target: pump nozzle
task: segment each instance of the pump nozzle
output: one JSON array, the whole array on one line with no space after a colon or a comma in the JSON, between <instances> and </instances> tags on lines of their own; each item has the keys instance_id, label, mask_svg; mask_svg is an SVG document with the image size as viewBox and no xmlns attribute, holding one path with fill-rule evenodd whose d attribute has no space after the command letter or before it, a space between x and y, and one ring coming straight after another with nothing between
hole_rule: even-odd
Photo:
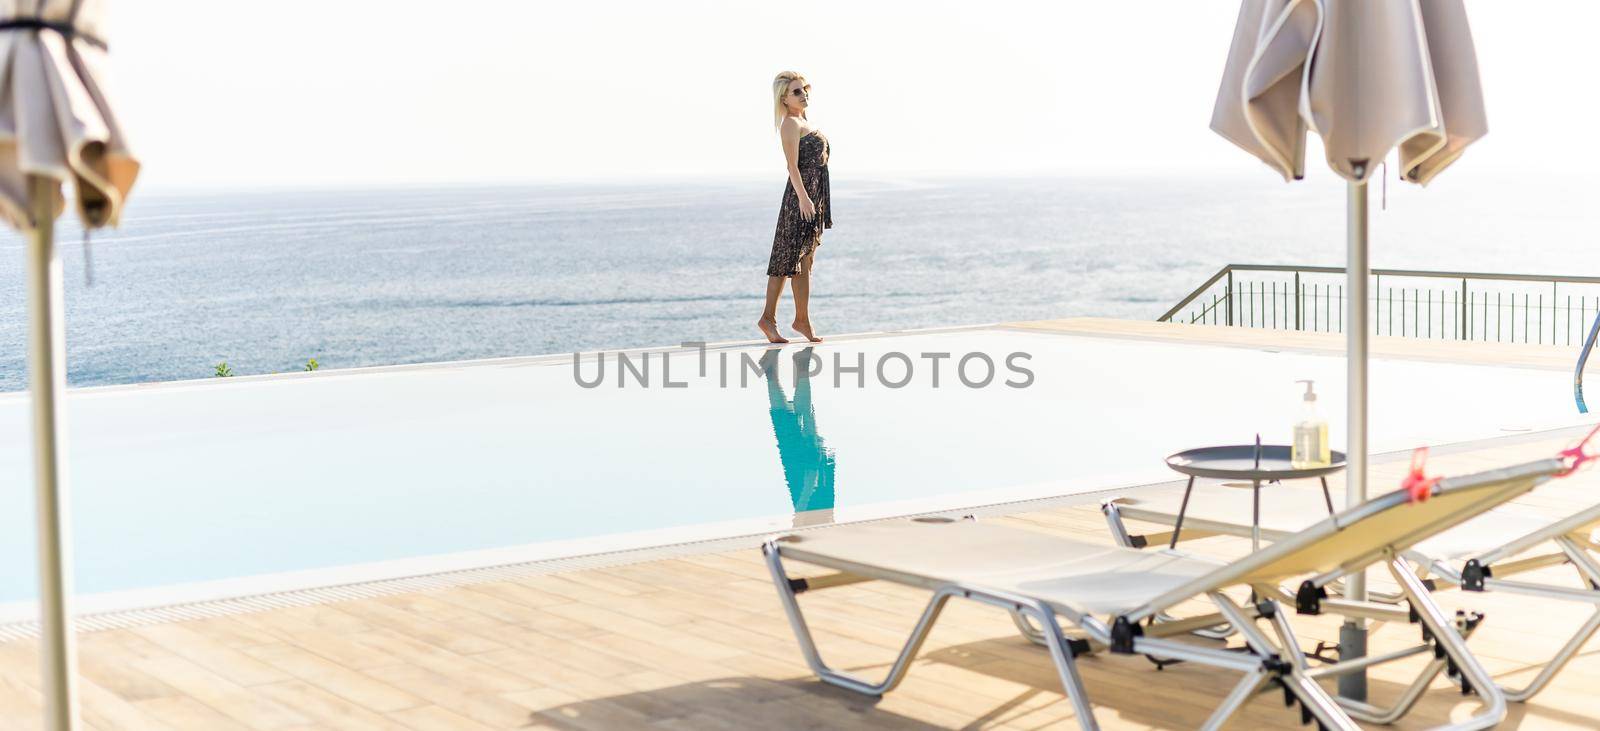
<instances>
[{"instance_id":1,"label":"pump nozzle","mask_svg":"<svg viewBox=\"0 0 1600 731\"><path fill-rule=\"evenodd\" d=\"M1313 389L1314 380L1305 379L1297 380L1296 383L1302 383L1306 385L1306 389L1302 400L1309 402L1313 402L1317 400L1317 397Z\"/></svg>"}]
</instances>

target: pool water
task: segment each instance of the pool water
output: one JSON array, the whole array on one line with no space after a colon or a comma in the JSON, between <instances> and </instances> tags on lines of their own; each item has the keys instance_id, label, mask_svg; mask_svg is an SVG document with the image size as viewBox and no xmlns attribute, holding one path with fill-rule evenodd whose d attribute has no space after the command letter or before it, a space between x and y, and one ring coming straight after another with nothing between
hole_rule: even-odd
<instances>
[{"instance_id":1,"label":"pool water","mask_svg":"<svg viewBox=\"0 0 1600 731\"><path fill-rule=\"evenodd\" d=\"M1300 403L1296 379L1315 378L1335 449L1343 446L1344 359L1327 355L1091 337L1000 328L976 328L832 340L810 348L738 346L632 353L626 370L612 353L586 356L575 369L572 356L77 390L68 396L68 453L77 591L91 594L377 563L390 573L716 536L1106 489L1174 479L1161 462L1166 454L1201 445L1287 440ZM1371 440L1374 452L1474 439L1576 423L1568 374L1552 371L1379 359L1371 367ZM0 498L0 603L36 594L27 399L21 394L0 397L0 474L12 476Z\"/></svg>"}]
</instances>

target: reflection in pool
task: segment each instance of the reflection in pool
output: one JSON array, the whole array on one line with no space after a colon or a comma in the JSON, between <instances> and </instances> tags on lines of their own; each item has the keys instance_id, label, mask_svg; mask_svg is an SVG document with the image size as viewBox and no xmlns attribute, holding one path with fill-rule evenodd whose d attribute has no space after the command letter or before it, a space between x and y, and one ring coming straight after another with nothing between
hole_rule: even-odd
<instances>
[{"instance_id":1,"label":"reflection in pool","mask_svg":"<svg viewBox=\"0 0 1600 731\"><path fill-rule=\"evenodd\" d=\"M832 522L835 503L835 454L825 444L817 429L811 393L809 365L813 349L807 346L793 354L794 400L790 403L784 391L778 367L779 348L769 349L760 360L767 383L770 416L784 474L795 513L794 526L811 525Z\"/></svg>"}]
</instances>

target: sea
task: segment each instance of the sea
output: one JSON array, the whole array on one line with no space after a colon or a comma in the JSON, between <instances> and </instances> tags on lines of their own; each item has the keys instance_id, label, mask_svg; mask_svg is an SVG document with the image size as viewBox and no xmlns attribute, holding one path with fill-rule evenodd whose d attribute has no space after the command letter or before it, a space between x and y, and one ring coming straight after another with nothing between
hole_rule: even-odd
<instances>
[{"instance_id":1,"label":"sea","mask_svg":"<svg viewBox=\"0 0 1600 731\"><path fill-rule=\"evenodd\" d=\"M77 387L214 377L221 363L236 376L302 370L312 358L323 370L754 338L783 179L769 180L681 180L305 190L135 191L119 229L94 232L87 251L70 212L59 223L67 318L68 382ZM1347 188L1331 175L1288 185L1264 170L1256 176L1144 173L1084 176L984 177L835 176L833 228L826 233L813 276L812 320L821 335L1079 316L1154 319L1226 263L1344 265ZM1594 187L1581 179L1446 174L1426 190L1396 182L1370 187L1373 266L1562 275L1597 275ZM0 392L27 388L23 239L6 231L0 247ZM778 317L786 330L793 311L786 291Z\"/></svg>"}]
</instances>

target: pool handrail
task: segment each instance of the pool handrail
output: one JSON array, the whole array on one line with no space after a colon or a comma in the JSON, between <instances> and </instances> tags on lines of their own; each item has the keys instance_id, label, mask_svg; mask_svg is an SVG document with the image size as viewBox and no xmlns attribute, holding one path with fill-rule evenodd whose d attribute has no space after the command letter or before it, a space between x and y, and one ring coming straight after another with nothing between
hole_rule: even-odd
<instances>
[{"instance_id":1,"label":"pool handrail","mask_svg":"<svg viewBox=\"0 0 1600 731\"><path fill-rule=\"evenodd\" d=\"M1588 412L1583 395L1583 375L1587 359L1595 344L1597 337L1600 333L1600 313L1598 313L1590 329L1584 344L1581 349L1575 370L1574 379L1574 395L1579 413L1584 415Z\"/></svg>"}]
</instances>

